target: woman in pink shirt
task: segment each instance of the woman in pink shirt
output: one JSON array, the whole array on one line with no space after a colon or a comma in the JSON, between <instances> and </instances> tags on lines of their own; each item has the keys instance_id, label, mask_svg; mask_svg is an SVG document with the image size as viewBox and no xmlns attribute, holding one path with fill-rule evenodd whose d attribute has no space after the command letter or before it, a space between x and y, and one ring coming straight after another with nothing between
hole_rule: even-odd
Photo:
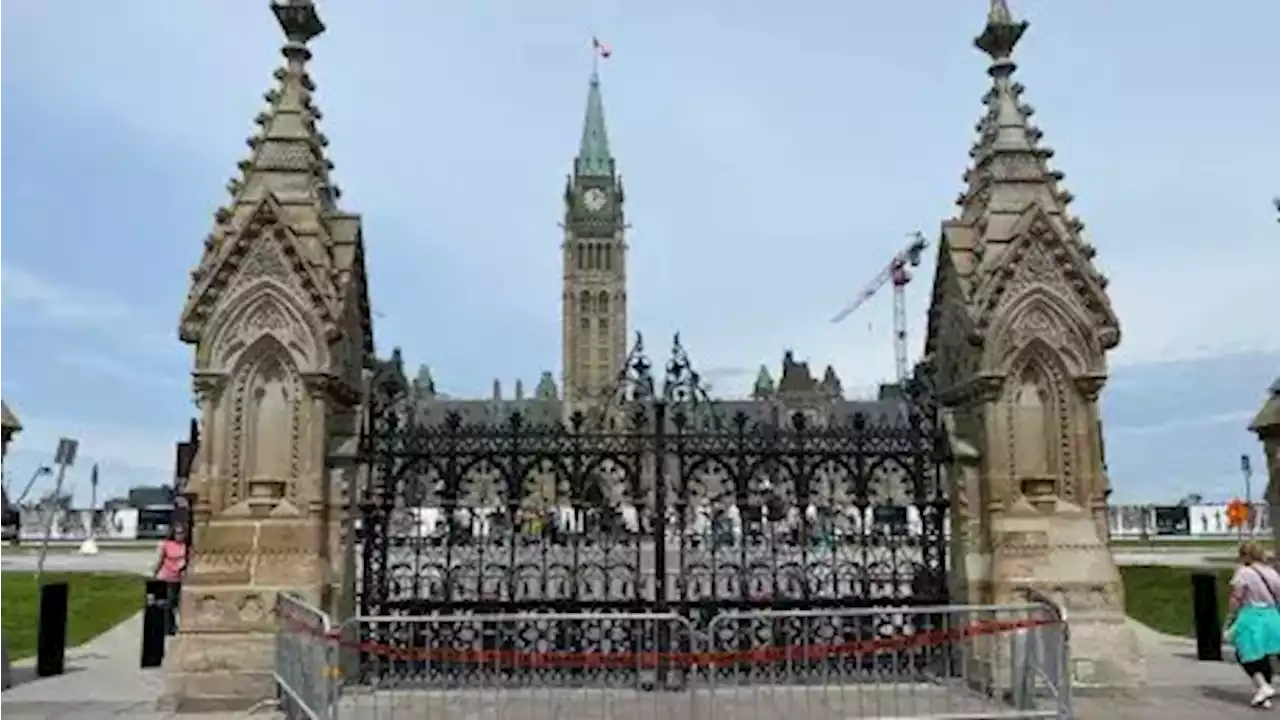
<instances>
[{"instance_id":1,"label":"woman in pink shirt","mask_svg":"<svg viewBox=\"0 0 1280 720\"><path fill-rule=\"evenodd\" d=\"M1256 707L1270 708L1277 691L1272 685L1273 672L1272 659L1280 653L1280 574L1267 560L1261 544L1248 540L1240 545L1237 568L1232 579L1225 634L1234 646L1238 660L1256 688L1251 704Z\"/></svg>"},{"instance_id":2,"label":"woman in pink shirt","mask_svg":"<svg viewBox=\"0 0 1280 720\"><path fill-rule=\"evenodd\" d=\"M156 579L167 583L168 617L167 632L171 635L177 632L177 612L180 599L181 587L187 564L187 546L184 527L175 525L170 528L167 538L160 543L154 575Z\"/></svg>"}]
</instances>

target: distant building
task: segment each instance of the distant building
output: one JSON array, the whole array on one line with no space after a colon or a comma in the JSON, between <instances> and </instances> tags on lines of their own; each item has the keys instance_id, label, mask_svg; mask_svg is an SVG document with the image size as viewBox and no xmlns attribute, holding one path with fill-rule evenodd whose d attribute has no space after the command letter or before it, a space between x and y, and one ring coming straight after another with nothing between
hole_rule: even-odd
<instances>
[{"instance_id":1,"label":"distant building","mask_svg":"<svg viewBox=\"0 0 1280 720\"><path fill-rule=\"evenodd\" d=\"M501 382L495 378L490 398L456 399L440 394L428 366L421 366L411 384L421 421L438 422L451 413L472 424L500 423L515 413L534 424L563 421L579 410L591 414L611 402L618 376L627 360L629 292L628 287L625 200L622 179L608 139L600 79L594 72L590 78L580 146L564 188L563 242L560 247L562 270L562 376L559 388L552 372L543 371L532 394L526 395L522 381L516 380L513 393L504 394ZM832 367L826 367L820 378L814 377L809 365L786 351L777 381L766 366L761 367L750 399L717 401L720 416L727 419L741 412L756 421L779 423L799 412L816 425L862 413L874 417L905 412L903 404L896 401L896 385L883 388L877 401L846 401L840 378ZM402 363L397 350L389 362Z\"/></svg>"},{"instance_id":2,"label":"distant building","mask_svg":"<svg viewBox=\"0 0 1280 720\"><path fill-rule=\"evenodd\" d=\"M166 508L170 509L174 508L175 492L171 486L138 486L130 489L128 493L128 505L139 510L146 509L159 509Z\"/></svg>"},{"instance_id":3,"label":"distant building","mask_svg":"<svg viewBox=\"0 0 1280 720\"><path fill-rule=\"evenodd\" d=\"M0 402L0 457L6 456L8 447L10 442L16 434L22 430L22 426L19 420L6 403Z\"/></svg>"}]
</instances>

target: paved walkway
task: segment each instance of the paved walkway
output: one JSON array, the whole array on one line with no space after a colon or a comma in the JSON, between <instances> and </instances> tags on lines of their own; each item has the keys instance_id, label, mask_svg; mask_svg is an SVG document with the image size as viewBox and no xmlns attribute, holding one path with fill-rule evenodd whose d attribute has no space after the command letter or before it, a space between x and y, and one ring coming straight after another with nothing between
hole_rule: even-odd
<instances>
[{"instance_id":1,"label":"paved walkway","mask_svg":"<svg viewBox=\"0 0 1280 720\"><path fill-rule=\"evenodd\" d=\"M1075 706L1079 720L1228 720L1258 719L1275 713L1263 713L1248 706L1252 691L1250 683L1232 659L1229 648L1225 654L1228 662L1201 662L1197 660L1194 640L1165 635L1131 620L1146 659L1147 686L1143 691L1127 697L1105 696L1077 696Z\"/></svg>"},{"instance_id":2,"label":"paved walkway","mask_svg":"<svg viewBox=\"0 0 1280 720\"><path fill-rule=\"evenodd\" d=\"M143 616L139 614L87 644L67 651L66 673L58 677L40 678L35 677L33 658L16 664L12 669L13 686L3 692L1 709L6 720L89 720L105 718L130 718L136 720L165 720L176 717L197 720L230 720L234 718L256 718L260 720L282 716L270 710L256 713L180 715L158 710L157 705L165 690L163 669L139 669Z\"/></svg>"}]
</instances>

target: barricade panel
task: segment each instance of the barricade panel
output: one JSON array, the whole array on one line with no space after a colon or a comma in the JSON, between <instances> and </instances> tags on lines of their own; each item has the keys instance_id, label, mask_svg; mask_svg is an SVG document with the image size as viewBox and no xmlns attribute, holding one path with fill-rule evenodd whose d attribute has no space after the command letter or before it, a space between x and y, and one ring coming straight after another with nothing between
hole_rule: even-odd
<instances>
[{"instance_id":1,"label":"barricade panel","mask_svg":"<svg viewBox=\"0 0 1280 720\"><path fill-rule=\"evenodd\" d=\"M297 667L278 671L283 692L311 717L323 717L325 707L341 718L428 717L435 719L552 720L602 719L619 720L851 720L855 718L960 720L986 718L1070 718L1070 697L1065 675L1069 649L1065 619L1054 604L747 611L721 613L700 634L688 619L678 613L528 613L354 618L332 632L323 616L292 600L282 603L281 666L294 657ZM357 672L344 675L335 671L343 656L356 660Z\"/></svg>"},{"instance_id":2,"label":"barricade panel","mask_svg":"<svg viewBox=\"0 0 1280 720\"><path fill-rule=\"evenodd\" d=\"M337 689L336 663L338 643L328 614L294 595L282 592L277 598L277 613L279 624L276 641L275 675L281 708L288 717L305 717L314 720L328 720L333 717L334 705Z\"/></svg>"}]
</instances>

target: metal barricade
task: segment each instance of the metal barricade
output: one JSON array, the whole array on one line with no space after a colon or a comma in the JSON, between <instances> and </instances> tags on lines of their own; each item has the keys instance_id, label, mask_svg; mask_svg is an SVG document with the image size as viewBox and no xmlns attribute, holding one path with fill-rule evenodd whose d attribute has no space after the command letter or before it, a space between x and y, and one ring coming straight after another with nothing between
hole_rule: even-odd
<instances>
[{"instance_id":1,"label":"metal barricade","mask_svg":"<svg viewBox=\"0 0 1280 720\"><path fill-rule=\"evenodd\" d=\"M708 720L843 720L849 718L963 720L1052 718L1066 720L1071 717L1069 689L1060 668L1065 668L1066 637L1064 620L1054 605L1038 603L1014 606L965 606L744 612L719 615L708 628Z\"/></svg>"},{"instance_id":2,"label":"metal barricade","mask_svg":"<svg viewBox=\"0 0 1280 720\"><path fill-rule=\"evenodd\" d=\"M689 719L695 717L695 694L688 691L694 681L690 660L698 655L699 642L686 618L673 614L539 613L410 617L368 617L351 619L338 633L343 639L358 638L358 674L345 680L337 707L341 718L425 717L440 720L565 720L606 717L615 720Z\"/></svg>"},{"instance_id":3,"label":"metal barricade","mask_svg":"<svg viewBox=\"0 0 1280 720\"><path fill-rule=\"evenodd\" d=\"M328 614L292 594L282 593L277 597L277 613L279 628L277 632L274 676L278 689L280 709L290 718L304 717L313 720L330 720L334 718L337 689L335 668L339 646Z\"/></svg>"},{"instance_id":4,"label":"metal barricade","mask_svg":"<svg viewBox=\"0 0 1280 720\"><path fill-rule=\"evenodd\" d=\"M535 613L408 617L356 617L332 629L325 614L296 598L282 596L276 674L284 706L295 716L345 720L402 717L468 720L851 720L855 718L957 720L1070 719L1069 639L1064 612L1042 595L1025 605L745 611L717 615L700 634L686 617L673 613Z\"/></svg>"}]
</instances>

